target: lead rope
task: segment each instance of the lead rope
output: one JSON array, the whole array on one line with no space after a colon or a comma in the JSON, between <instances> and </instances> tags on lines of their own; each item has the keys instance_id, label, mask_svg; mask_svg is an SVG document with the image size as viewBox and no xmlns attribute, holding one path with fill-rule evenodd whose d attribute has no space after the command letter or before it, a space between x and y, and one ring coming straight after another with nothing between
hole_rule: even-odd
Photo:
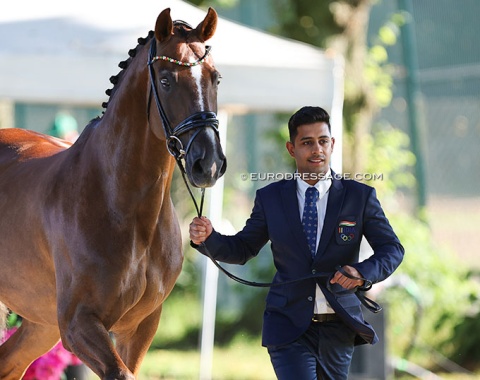
<instances>
[{"instance_id":1,"label":"lead rope","mask_svg":"<svg viewBox=\"0 0 480 380\"><path fill-rule=\"evenodd\" d=\"M205 188L201 188L201 191L200 206L197 202L186 177L186 172L183 165L182 160L176 157L175 158L178 165L184 182L192 200L194 204L197 214L198 217L201 217L203 213L204 200L205 194Z\"/></svg>"},{"instance_id":2,"label":"lead rope","mask_svg":"<svg viewBox=\"0 0 480 380\"><path fill-rule=\"evenodd\" d=\"M273 283L274 282L256 282L243 279L233 274L224 268L214 259L204 242L203 242L197 246L202 247L205 254L219 270L232 280L244 285L261 288L281 286L300 282L311 279L326 279L327 289L335 295L335 291L331 287L329 279L334 275L332 273L320 272L311 274L297 279ZM374 313L381 312L382 308L379 304L365 296L364 292L370 290L373 282L365 278L353 276L344 270L341 266L337 266L335 269L347 277L351 279L364 281L364 285L356 288L354 293L363 305L370 311ZM187 181L184 168L180 160L177 160L180 166L182 177L196 208L198 218L202 217L202 212L204 201L205 188L202 188L201 203L199 207Z\"/></svg>"}]
</instances>

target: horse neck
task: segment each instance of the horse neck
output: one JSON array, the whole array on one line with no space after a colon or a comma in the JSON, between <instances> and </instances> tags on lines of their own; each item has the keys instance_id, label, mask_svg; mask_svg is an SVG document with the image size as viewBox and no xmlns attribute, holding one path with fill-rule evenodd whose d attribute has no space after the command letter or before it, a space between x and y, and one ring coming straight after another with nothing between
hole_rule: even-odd
<instances>
[{"instance_id":1,"label":"horse neck","mask_svg":"<svg viewBox=\"0 0 480 380\"><path fill-rule=\"evenodd\" d=\"M104 178L103 183L111 194L113 202L119 207L129 208L134 207L141 202L151 202L153 207L158 203L161 207L162 200L168 197L175 161L166 150L165 142L158 139L153 133L149 125L147 110L149 78L146 63L146 49L143 48L120 75L106 110L94 131L94 138L88 139L89 149L94 151L92 157L96 157ZM150 112L156 112L156 108L152 108Z\"/></svg>"}]
</instances>

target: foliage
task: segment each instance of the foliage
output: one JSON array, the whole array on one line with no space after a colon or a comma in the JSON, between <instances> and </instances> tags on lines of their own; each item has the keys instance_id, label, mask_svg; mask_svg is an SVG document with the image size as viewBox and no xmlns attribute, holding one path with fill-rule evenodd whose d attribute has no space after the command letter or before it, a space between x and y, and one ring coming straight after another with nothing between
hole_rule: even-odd
<instances>
[{"instance_id":1,"label":"foliage","mask_svg":"<svg viewBox=\"0 0 480 380\"><path fill-rule=\"evenodd\" d=\"M332 5L335 1L283 0L271 2L279 21L279 25L271 31L275 33L290 38L323 48L327 48L328 40L334 35L342 34L346 28L335 21ZM355 1L346 1L352 3Z\"/></svg>"},{"instance_id":2,"label":"foliage","mask_svg":"<svg viewBox=\"0 0 480 380\"><path fill-rule=\"evenodd\" d=\"M231 7L235 6L238 2L240 0L188 0L188 2L198 6L209 5L207 6L217 7L215 6L224 7Z\"/></svg>"},{"instance_id":3,"label":"foliage","mask_svg":"<svg viewBox=\"0 0 480 380\"><path fill-rule=\"evenodd\" d=\"M184 291L179 287L175 287L172 293L164 303L161 320L160 324L152 343L150 349L171 348L183 349L188 348L197 347L200 331L202 319L202 312L198 294Z\"/></svg>"},{"instance_id":4,"label":"foliage","mask_svg":"<svg viewBox=\"0 0 480 380\"><path fill-rule=\"evenodd\" d=\"M374 184L380 199L387 205L386 209L391 223L405 249L405 259L393 277L385 282L386 288L381 296L382 302L387 304L390 348L394 355L410 359L424 365L441 365L434 354L438 351L443 355L458 356L467 352L460 349L465 343L463 339L468 333L466 327L474 327L470 315L473 300L479 300L480 290L478 282L471 280L467 266L449 251L432 240L430 228L427 224L409 215L399 201L398 188L410 188L415 185L410 169L414 162L414 157L408 149L409 143L408 138L403 132L394 129L383 123L367 142L369 167L371 171L383 174L383 181ZM467 326L461 325L466 315ZM475 339L470 339L472 346L476 344ZM454 334L463 331L463 336Z\"/></svg>"},{"instance_id":5,"label":"foliage","mask_svg":"<svg viewBox=\"0 0 480 380\"><path fill-rule=\"evenodd\" d=\"M377 124L372 135L366 135L362 144L367 152L366 173L375 173L383 175L383 180L375 182L372 186L374 186L381 199L387 199L391 202L395 203L396 197L400 190L410 188L415 186L415 179L410 169L415 163L416 159L414 155L409 149L409 138L406 134L399 130L394 128L385 121ZM391 203L388 208L395 207Z\"/></svg>"},{"instance_id":6,"label":"foliage","mask_svg":"<svg viewBox=\"0 0 480 380\"><path fill-rule=\"evenodd\" d=\"M431 234L427 225L420 221L404 214L397 214L391 217L391 222L403 245L406 252L404 261L396 273L397 285L387 290L384 297L389 306L390 342L394 343L391 348L396 355L414 358L416 362L420 362L425 365L431 364L432 357L425 355L431 351L440 351L444 355L448 355L452 348L444 344L453 338L454 327L464 316L470 307L471 298L480 291L475 283L465 280L468 276L468 270L451 252L442 247L436 245L431 239Z\"/></svg>"},{"instance_id":7,"label":"foliage","mask_svg":"<svg viewBox=\"0 0 480 380\"><path fill-rule=\"evenodd\" d=\"M196 287L184 288L180 285L175 287L171 294L164 303L161 321L151 346L150 350L161 349L187 349L196 348L201 334L202 312L201 296L198 285L202 281L198 279ZM266 289L249 289L246 293L245 286L236 284L231 279L219 278L219 289L227 287L228 301L218 298L215 328L215 344L220 347L229 344L235 337L241 335L245 337L258 337L261 330L262 318ZM257 281L270 281L272 277L272 268L264 265L260 265L254 260L249 263L248 276ZM187 266L182 273L188 276L187 271L192 272L195 266ZM191 252L193 256L199 256L198 252ZM188 252L194 249L187 249ZM234 268L233 272L238 273Z\"/></svg>"},{"instance_id":8,"label":"foliage","mask_svg":"<svg viewBox=\"0 0 480 380\"><path fill-rule=\"evenodd\" d=\"M364 73L372 87L373 95L375 99L376 103L379 107L387 107L390 103L392 99L392 91L393 81L392 77L394 69L388 59L387 47L397 44L397 38L400 32L400 28L405 22L404 15L400 13L394 13L379 29L375 39L368 50Z\"/></svg>"},{"instance_id":9,"label":"foliage","mask_svg":"<svg viewBox=\"0 0 480 380\"><path fill-rule=\"evenodd\" d=\"M470 300L471 308L467 312L463 319L458 322L454 327L451 339L445 341L443 344L450 353L449 357L455 362L470 370L478 370L480 361L480 347L478 343L478 338L480 330L480 298L478 294L472 295ZM478 282L479 273L468 273L467 279Z\"/></svg>"}]
</instances>

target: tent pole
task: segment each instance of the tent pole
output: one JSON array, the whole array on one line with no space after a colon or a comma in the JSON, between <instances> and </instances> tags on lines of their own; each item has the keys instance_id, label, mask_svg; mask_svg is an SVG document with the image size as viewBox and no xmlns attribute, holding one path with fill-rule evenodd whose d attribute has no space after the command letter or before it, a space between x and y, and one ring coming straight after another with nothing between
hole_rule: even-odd
<instances>
[{"instance_id":1,"label":"tent pole","mask_svg":"<svg viewBox=\"0 0 480 380\"><path fill-rule=\"evenodd\" d=\"M205 263L203 281L203 310L200 351L200 367L199 380L211 380L212 376L213 356L216 310L218 279L218 268L206 257L204 257ZM224 188L224 177L221 177L213 188L209 192L209 206L208 217L214 226L220 227L222 223L223 194ZM228 114L224 111L219 111L217 116L220 123L220 141L224 152L226 155L226 142Z\"/></svg>"}]
</instances>

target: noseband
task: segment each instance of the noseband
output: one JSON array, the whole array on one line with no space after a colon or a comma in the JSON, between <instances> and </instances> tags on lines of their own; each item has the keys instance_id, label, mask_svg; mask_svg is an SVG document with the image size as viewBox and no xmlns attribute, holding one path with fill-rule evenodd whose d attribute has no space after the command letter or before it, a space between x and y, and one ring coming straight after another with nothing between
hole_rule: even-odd
<instances>
[{"instance_id":1,"label":"noseband","mask_svg":"<svg viewBox=\"0 0 480 380\"><path fill-rule=\"evenodd\" d=\"M182 162L186 157L194 140L204 127L211 127L217 136L219 136L218 126L219 122L214 112L208 111L197 112L188 117L172 129L171 125L160 100L157 88L155 85L155 73L153 69L153 63L160 59L180 66L189 67L200 65L204 62L210 52L211 46L206 46L204 57L194 62L183 62L167 56L156 56L156 39L152 38L147 65L148 64L151 87L151 91L149 97L147 112L147 116L149 116L149 109L151 101L151 95L153 94L158 111L161 118L166 140L166 146L168 151L175 159L180 169L184 181L196 208L197 213L201 216L204 202L204 193L205 189L201 187L201 196L200 207L197 203L186 178L186 172ZM191 131L195 131L190 138L185 149L179 136ZM191 26L182 21L175 21L173 25L184 25L191 28Z\"/></svg>"}]
</instances>

